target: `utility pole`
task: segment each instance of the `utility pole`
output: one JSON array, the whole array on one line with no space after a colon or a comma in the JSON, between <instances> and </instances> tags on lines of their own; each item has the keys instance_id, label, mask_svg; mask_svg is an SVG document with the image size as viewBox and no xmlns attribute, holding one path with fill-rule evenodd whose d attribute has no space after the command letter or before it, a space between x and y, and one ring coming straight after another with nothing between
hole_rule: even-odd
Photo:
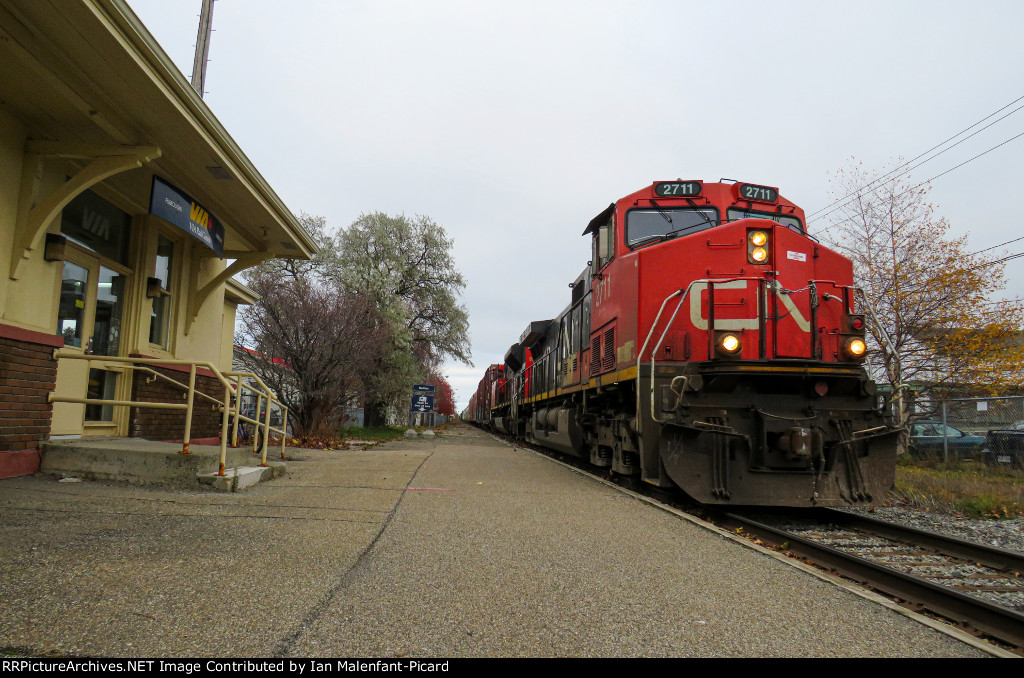
<instances>
[{"instance_id":1,"label":"utility pole","mask_svg":"<svg viewBox=\"0 0 1024 678\"><path fill-rule=\"evenodd\" d=\"M214 0L203 0L202 4L191 83L202 99L205 93L205 83L211 33L212 29L212 19Z\"/></svg>"}]
</instances>

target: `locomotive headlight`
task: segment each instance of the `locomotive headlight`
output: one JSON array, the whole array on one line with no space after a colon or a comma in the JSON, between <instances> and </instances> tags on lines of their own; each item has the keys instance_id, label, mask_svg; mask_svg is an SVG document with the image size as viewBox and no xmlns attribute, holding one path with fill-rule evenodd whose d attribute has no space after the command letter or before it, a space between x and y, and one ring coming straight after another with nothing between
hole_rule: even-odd
<instances>
[{"instance_id":1,"label":"locomotive headlight","mask_svg":"<svg viewBox=\"0 0 1024 678\"><path fill-rule=\"evenodd\" d=\"M769 232L764 230L752 230L747 232L747 248L748 262L752 264L764 264L768 263L769 257L768 249L769 239Z\"/></svg>"},{"instance_id":2,"label":"locomotive headlight","mask_svg":"<svg viewBox=\"0 0 1024 678\"><path fill-rule=\"evenodd\" d=\"M856 359L860 359L864 357L867 348L864 340L858 337L852 337L847 339L844 345L844 350L849 357Z\"/></svg>"},{"instance_id":3,"label":"locomotive headlight","mask_svg":"<svg viewBox=\"0 0 1024 678\"><path fill-rule=\"evenodd\" d=\"M723 333L718 338L716 344L719 353L728 356L733 356L738 355L742 347L740 339L737 335L730 333Z\"/></svg>"}]
</instances>

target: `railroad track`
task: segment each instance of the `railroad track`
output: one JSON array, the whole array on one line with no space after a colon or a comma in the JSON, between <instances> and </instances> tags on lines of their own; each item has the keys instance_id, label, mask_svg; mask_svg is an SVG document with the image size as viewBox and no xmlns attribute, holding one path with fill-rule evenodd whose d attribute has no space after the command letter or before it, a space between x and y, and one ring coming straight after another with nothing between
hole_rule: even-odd
<instances>
[{"instance_id":1,"label":"railroad track","mask_svg":"<svg viewBox=\"0 0 1024 678\"><path fill-rule=\"evenodd\" d=\"M1024 655L1024 554L833 509L770 510L761 508L742 514L696 503L679 493L673 493L624 477L607 476L581 460L501 435L492 434L510 444L534 450L591 475L619 484L652 500L694 515L727 529L770 543L786 552L898 600L911 609L930 612L977 636L994 638Z\"/></svg>"},{"instance_id":2,"label":"railroad track","mask_svg":"<svg viewBox=\"0 0 1024 678\"><path fill-rule=\"evenodd\" d=\"M898 598L911 608L925 610L953 621L964 629L982 636L989 636L1024 651L1024 554L832 509L819 509L812 511L789 512L760 510L748 513L709 512L711 518L719 525L760 539L885 594Z\"/></svg>"}]
</instances>

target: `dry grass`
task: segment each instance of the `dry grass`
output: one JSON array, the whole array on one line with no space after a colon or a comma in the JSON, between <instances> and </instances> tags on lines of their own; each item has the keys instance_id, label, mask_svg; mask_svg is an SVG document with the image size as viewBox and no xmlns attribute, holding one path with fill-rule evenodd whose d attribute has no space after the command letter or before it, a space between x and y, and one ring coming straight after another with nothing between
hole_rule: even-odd
<instances>
[{"instance_id":1,"label":"dry grass","mask_svg":"<svg viewBox=\"0 0 1024 678\"><path fill-rule=\"evenodd\" d=\"M907 460L898 465L892 498L897 503L936 511L957 512L973 518L1013 518L1024 515L1024 472L988 468L975 462L953 462L947 463Z\"/></svg>"}]
</instances>

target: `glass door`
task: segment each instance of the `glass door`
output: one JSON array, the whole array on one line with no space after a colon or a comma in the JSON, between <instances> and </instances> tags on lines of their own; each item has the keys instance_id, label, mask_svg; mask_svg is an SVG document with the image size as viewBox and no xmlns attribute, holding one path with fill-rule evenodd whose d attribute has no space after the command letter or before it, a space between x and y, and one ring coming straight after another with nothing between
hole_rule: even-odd
<instances>
[{"instance_id":1,"label":"glass door","mask_svg":"<svg viewBox=\"0 0 1024 678\"><path fill-rule=\"evenodd\" d=\"M117 356L119 352L126 283L126 276L99 264L95 305L93 316L92 331L87 350L94 355ZM90 369L88 383L88 398L116 399L118 373L108 370ZM85 411L85 420L93 422L114 422L114 407L110 405L87 405Z\"/></svg>"},{"instance_id":2,"label":"glass door","mask_svg":"<svg viewBox=\"0 0 1024 678\"><path fill-rule=\"evenodd\" d=\"M64 337L65 349L101 356L116 356L120 354L123 322L128 277L127 270L117 270L116 265L69 246L63 269L56 333ZM77 360L63 360L58 363L57 386L56 391L61 395L111 400L126 399L128 394L119 395L123 374L119 371L95 368L88 362ZM127 422L127 408L104 405L57 403L54 407L53 434L80 433L114 435L123 435Z\"/></svg>"}]
</instances>

